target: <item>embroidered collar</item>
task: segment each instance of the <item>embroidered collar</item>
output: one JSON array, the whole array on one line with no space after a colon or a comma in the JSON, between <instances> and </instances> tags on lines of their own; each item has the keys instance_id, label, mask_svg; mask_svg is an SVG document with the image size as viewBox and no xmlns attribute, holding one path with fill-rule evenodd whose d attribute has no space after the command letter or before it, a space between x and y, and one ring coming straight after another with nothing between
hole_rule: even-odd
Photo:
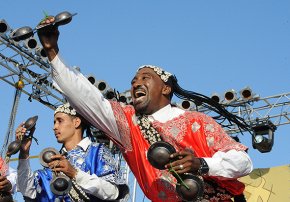
<instances>
[{"instance_id":1,"label":"embroidered collar","mask_svg":"<svg viewBox=\"0 0 290 202\"><path fill-rule=\"evenodd\" d=\"M86 138L82 139L77 145L76 147L79 147L83 149L83 151L86 151L92 142L91 141L87 136ZM64 146L61 151L62 152L67 152L66 148Z\"/></svg>"},{"instance_id":2,"label":"embroidered collar","mask_svg":"<svg viewBox=\"0 0 290 202\"><path fill-rule=\"evenodd\" d=\"M148 116L149 120L152 121L157 120L159 122L164 123L184 113L184 110L177 107L174 107L170 104L169 104L164 107L160 109L151 115Z\"/></svg>"}]
</instances>

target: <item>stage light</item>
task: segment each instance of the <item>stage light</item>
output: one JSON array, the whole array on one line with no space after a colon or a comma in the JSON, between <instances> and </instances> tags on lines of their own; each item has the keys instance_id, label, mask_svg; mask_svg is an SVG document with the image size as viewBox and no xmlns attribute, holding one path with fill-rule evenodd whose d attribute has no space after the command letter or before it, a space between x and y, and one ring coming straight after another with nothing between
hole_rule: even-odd
<instances>
[{"instance_id":1,"label":"stage light","mask_svg":"<svg viewBox=\"0 0 290 202\"><path fill-rule=\"evenodd\" d=\"M95 85L96 81L96 79L93 75L90 75L86 76L86 77L92 85Z\"/></svg>"},{"instance_id":2,"label":"stage light","mask_svg":"<svg viewBox=\"0 0 290 202\"><path fill-rule=\"evenodd\" d=\"M252 138L252 142L253 148L258 150L262 153L270 152L274 143L274 131L276 130L276 126L269 120L257 120L257 122L251 126L254 132Z\"/></svg>"},{"instance_id":3,"label":"stage light","mask_svg":"<svg viewBox=\"0 0 290 202\"><path fill-rule=\"evenodd\" d=\"M36 37L31 37L29 38L24 40L24 47L25 47L29 50L33 50L37 48L38 47L38 43L36 39L34 38Z\"/></svg>"},{"instance_id":4,"label":"stage light","mask_svg":"<svg viewBox=\"0 0 290 202\"><path fill-rule=\"evenodd\" d=\"M129 90L124 91L126 92L120 93L126 97L126 103L128 104L132 104L132 100L131 91Z\"/></svg>"},{"instance_id":5,"label":"stage light","mask_svg":"<svg viewBox=\"0 0 290 202\"><path fill-rule=\"evenodd\" d=\"M211 95L211 99L216 102L219 103L223 100L222 99L221 97L218 93L214 93Z\"/></svg>"},{"instance_id":6,"label":"stage light","mask_svg":"<svg viewBox=\"0 0 290 202\"><path fill-rule=\"evenodd\" d=\"M10 30L10 28L6 21L3 19L1 19L0 22L0 36L4 35L4 34Z\"/></svg>"},{"instance_id":7,"label":"stage light","mask_svg":"<svg viewBox=\"0 0 290 202\"><path fill-rule=\"evenodd\" d=\"M185 110L190 110L194 107L195 107L194 103L190 101L186 100L183 100L181 103L181 108Z\"/></svg>"},{"instance_id":8,"label":"stage light","mask_svg":"<svg viewBox=\"0 0 290 202\"><path fill-rule=\"evenodd\" d=\"M242 89L241 89L239 93L240 93L240 97L244 100L249 100L253 98L253 93L251 88L250 87L246 87Z\"/></svg>"},{"instance_id":9,"label":"stage light","mask_svg":"<svg viewBox=\"0 0 290 202\"><path fill-rule=\"evenodd\" d=\"M227 91L224 93L224 103L227 104L231 103L237 100L237 96L235 90L233 89L231 89Z\"/></svg>"},{"instance_id":10,"label":"stage light","mask_svg":"<svg viewBox=\"0 0 290 202\"><path fill-rule=\"evenodd\" d=\"M111 88L110 88L105 91L103 91L103 94L106 99L111 100L116 100L116 95L113 89Z\"/></svg>"},{"instance_id":11,"label":"stage light","mask_svg":"<svg viewBox=\"0 0 290 202\"><path fill-rule=\"evenodd\" d=\"M127 104L127 98L125 94L124 93L120 93L119 96L118 101L123 103Z\"/></svg>"},{"instance_id":12,"label":"stage light","mask_svg":"<svg viewBox=\"0 0 290 202\"><path fill-rule=\"evenodd\" d=\"M95 85L101 92L102 93L103 93L109 89L109 85L104 81L102 80L100 80L96 82Z\"/></svg>"},{"instance_id":13,"label":"stage light","mask_svg":"<svg viewBox=\"0 0 290 202\"><path fill-rule=\"evenodd\" d=\"M40 57L43 61L47 61L47 55L44 49L42 48L44 47L37 47L35 51L36 55Z\"/></svg>"}]
</instances>

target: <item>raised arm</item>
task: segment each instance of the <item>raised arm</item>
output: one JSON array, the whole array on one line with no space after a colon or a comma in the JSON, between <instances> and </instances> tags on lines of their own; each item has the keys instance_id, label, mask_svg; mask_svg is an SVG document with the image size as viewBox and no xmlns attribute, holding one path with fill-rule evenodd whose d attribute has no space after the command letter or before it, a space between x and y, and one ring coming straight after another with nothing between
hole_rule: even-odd
<instances>
[{"instance_id":1,"label":"raised arm","mask_svg":"<svg viewBox=\"0 0 290 202\"><path fill-rule=\"evenodd\" d=\"M99 129L103 131L109 136L119 142L121 143L118 130L114 115L109 101L105 99L98 89L89 82L85 76L78 72L70 69L66 66L60 58L58 54L59 51L57 41L58 41L59 33L57 27L53 26L48 26L48 28L39 30L38 33L41 42L47 54L52 66L52 74L54 81L57 85L57 86L63 93L72 107L76 109L80 114L86 118L86 120ZM50 23L54 21L53 16L42 23Z\"/></svg>"},{"instance_id":2,"label":"raised arm","mask_svg":"<svg viewBox=\"0 0 290 202\"><path fill-rule=\"evenodd\" d=\"M21 192L24 197L28 197L32 199L36 198L36 189L34 185L34 174L32 170L31 169L29 159L29 153L32 140L33 139L23 139L19 154L19 162L17 170L17 190ZM26 128L22 127L24 123L21 123L16 130L16 139L19 139L23 137L26 132ZM31 136L34 133L35 127L30 131Z\"/></svg>"}]
</instances>

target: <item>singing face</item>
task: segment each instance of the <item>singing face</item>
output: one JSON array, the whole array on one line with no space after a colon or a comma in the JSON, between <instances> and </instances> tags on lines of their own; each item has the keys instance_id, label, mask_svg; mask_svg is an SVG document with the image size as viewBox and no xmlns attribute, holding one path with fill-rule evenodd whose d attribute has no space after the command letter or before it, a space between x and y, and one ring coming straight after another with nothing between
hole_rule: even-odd
<instances>
[{"instance_id":1,"label":"singing face","mask_svg":"<svg viewBox=\"0 0 290 202\"><path fill-rule=\"evenodd\" d=\"M150 68L141 68L137 73L131 82L131 94L134 107L137 113L146 114L151 114L157 111L163 107L170 103L167 96L170 92L171 88L165 84L157 74Z\"/></svg>"},{"instance_id":2,"label":"singing face","mask_svg":"<svg viewBox=\"0 0 290 202\"><path fill-rule=\"evenodd\" d=\"M69 115L68 114L59 112L54 115L54 126L53 128L55 135L56 138L59 143L65 143L71 141L76 133L76 132L78 125L77 118Z\"/></svg>"}]
</instances>

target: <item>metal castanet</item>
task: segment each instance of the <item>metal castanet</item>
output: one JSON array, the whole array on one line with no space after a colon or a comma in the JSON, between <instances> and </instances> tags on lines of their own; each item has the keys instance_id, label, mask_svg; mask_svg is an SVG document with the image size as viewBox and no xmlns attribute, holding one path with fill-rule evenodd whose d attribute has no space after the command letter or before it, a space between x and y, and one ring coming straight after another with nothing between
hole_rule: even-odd
<instances>
[{"instance_id":1,"label":"metal castanet","mask_svg":"<svg viewBox=\"0 0 290 202\"><path fill-rule=\"evenodd\" d=\"M53 172L53 177L50 183L50 187L53 194L61 196L68 194L72 187L72 183L71 179L64 174L62 173L57 172ZM51 157L54 155L61 154L55 148L49 147L42 150L39 156L39 159L42 166L48 168L48 163L52 162L52 161Z\"/></svg>"},{"instance_id":2,"label":"metal castanet","mask_svg":"<svg viewBox=\"0 0 290 202\"><path fill-rule=\"evenodd\" d=\"M163 141L159 141L154 143L149 147L147 154L147 158L151 165L156 168L160 170L164 170L165 169L165 165L174 159L170 159L170 155L176 152L175 148L170 144L167 142Z\"/></svg>"},{"instance_id":3,"label":"metal castanet","mask_svg":"<svg viewBox=\"0 0 290 202\"><path fill-rule=\"evenodd\" d=\"M197 176L189 173L181 174L177 174L172 168L171 173L177 180L176 190L177 194L183 199L181 200L191 202L197 201L202 198L204 191L204 185L202 177ZM147 158L150 163L153 167L159 169L159 170L163 170L165 169L165 165L178 159L177 156L175 159L171 159L170 156L171 154L176 153L175 149L172 145L167 142L163 141L159 141L152 144L151 145L148 150L147 154Z\"/></svg>"},{"instance_id":4,"label":"metal castanet","mask_svg":"<svg viewBox=\"0 0 290 202\"><path fill-rule=\"evenodd\" d=\"M44 167L48 168L49 167L48 164L49 163L52 161L51 156L59 154L59 150L58 152L55 148L49 147L44 149L43 149L40 154L39 156L40 164Z\"/></svg>"},{"instance_id":5,"label":"metal castanet","mask_svg":"<svg viewBox=\"0 0 290 202\"><path fill-rule=\"evenodd\" d=\"M63 174L56 174L58 175L54 175L54 176L50 183L50 188L53 194L61 196L68 194L72 187L72 180L70 178Z\"/></svg>"},{"instance_id":6,"label":"metal castanet","mask_svg":"<svg viewBox=\"0 0 290 202\"><path fill-rule=\"evenodd\" d=\"M204 191L204 183L202 178L198 176L191 174L187 173L187 174L180 175L181 178L183 182L181 184L180 180L176 186L176 191L183 201L191 202L198 201L202 198ZM182 184L184 183L185 185Z\"/></svg>"},{"instance_id":7,"label":"metal castanet","mask_svg":"<svg viewBox=\"0 0 290 202\"><path fill-rule=\"evenodd\" d=\"M35 32L41 29L49 28L51 26L59 26L67 24L70 22L71 22L73 16L77 14L76 13L72 14L70 12L66 11L65 11L58 14L53 18L55 18L54 22L48 24L42 25L41 24L37 26L33 30L31 27L27 26L26 26L16 29L11 38L12 40L17 41L25 40L33 36Z\"/></svg>"},{"instance_id":8,"label":"metal castanet","mask_svg":"<svg viewBox=\"0 0 290 202\"><path fill-rule=\"evenodd\" d=\"M22 142L22 139L17 139L19 140L12 141L8 146L6 154L6 159L11 157L12 155L16 154L20 150ZM38 119L38 116L35 116L28 118L25 122L23 127L26 128L27 132L29 131L35 126ZM9 159L5 161L7 161L8 164Z\"/></svg>"}]
</instances>

